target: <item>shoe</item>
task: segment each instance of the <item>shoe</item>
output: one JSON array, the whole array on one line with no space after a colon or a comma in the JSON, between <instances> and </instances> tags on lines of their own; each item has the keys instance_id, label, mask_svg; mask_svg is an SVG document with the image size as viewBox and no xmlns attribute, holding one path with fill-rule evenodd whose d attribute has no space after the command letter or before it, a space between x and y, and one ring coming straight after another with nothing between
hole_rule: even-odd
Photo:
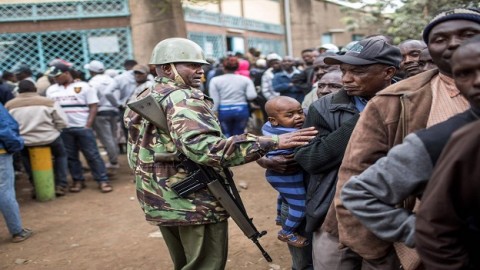
<instances>
[{"instance_id":1,"label":"shoe","mask_svg":"<svg viewBox=\"0 0 480 270\"><path fill-rule=\"evenodd\" d=\"M290 245L296 247L304 247L309 245L309 241L304 237L296 233L288 234L286 234L281 231L278 234L278 239L283 242L285 242Z\"/></svg>"},{"instance_id":2,"label":"shoe","mask_svg":"<svg viewBox=\"0 0 480 270\"><path fill-rule=\"evenodd\" d=\"M107 169L119 169L120 167L121 166L117 163L112 163L114 164L110 163L106 163L105 165Z\"/></svg>"},{"instance_id":3,"label":"shoe","mask_svg":"<svg viewBox=\"0 0 480 270\"><path fill-rule=\"evenodd\" d=\"M24 228L21 232L13 235L12 240L13 243L18 243L23 241L27 239L32 236L33 232L32 230Z\"/></svg>"},{"instance_id":4,"label":"shoe","mask_svg":"<svg viewBox=\"0 0 480 270\"><path fill-rule=\"evenodd\" d=\"M99 184L99 188L102 193L107 193L113 191L113 189L111 185L107 182L102 182L100 183Z\"/></svg>"},{"instance_id":5,"label":"shoe","mask_svg":"<svg viewBox=\"0 0 480 270\"><path fill-rule=\"evenodd\" d=\"M62 186L56 186L55 189L55 195L59 197L62 196L64 196L66 193L66 188Z\"/></svg>"},{"instance_id":6,"label":"shoe","mask_svg":"<svg viewBox=\"0 0 480 270\"><path fill-rule=\"evenodd\" d=\"M82 181L74 181L72 185L69 187L69 191L73 193L77 193L81 191L82 189L86 187L86 184Z\"/></svg>"}]
</instances>

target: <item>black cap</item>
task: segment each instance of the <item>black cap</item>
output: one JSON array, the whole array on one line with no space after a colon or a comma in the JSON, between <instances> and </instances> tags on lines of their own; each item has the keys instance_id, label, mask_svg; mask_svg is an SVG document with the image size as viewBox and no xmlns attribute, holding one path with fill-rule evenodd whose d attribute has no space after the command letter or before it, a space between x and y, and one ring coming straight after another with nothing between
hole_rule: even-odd
<instances>
[{"instance_id":1,"label":"black cap","mask_svg":"<svg viewBox=\"0 0 480 270\"><path fill-rule=\"evenodd\" d=\"M70 71L70 67L62 63L56 63L52 65L47 71L48 76L50 76L55 77L60 75L67 71Z\"/></svg>"},{"instance_id":2,"label":"black cap","mask_svg":"<svg viewBox=\"0 0 480 270\"><path fill-rule=\"evenodd\" d=\"M480 10L473 8L456 8L446 11L442 12L436 15L429 23L425 28L422 35L424 40L427 45L429 36L432 29L437 25L443 22L453 20L466 20L475 22L480 24Z\"/></svg>"},{"instance_id":3,"label":"black cap","mask_svg":"<svg viewBox=\"0 0 480 270\"><path fill-rule=\"evenodd\" d=\"M371 38L363 39L354 45L343 55L325 57L324 62L329 65L337 65L343 63L353 65L360 65L383 64L398 68L402 58L400 50L395 46L388 44L384 40L377 37L373 37Z\"/></svg>"}]
</instances>

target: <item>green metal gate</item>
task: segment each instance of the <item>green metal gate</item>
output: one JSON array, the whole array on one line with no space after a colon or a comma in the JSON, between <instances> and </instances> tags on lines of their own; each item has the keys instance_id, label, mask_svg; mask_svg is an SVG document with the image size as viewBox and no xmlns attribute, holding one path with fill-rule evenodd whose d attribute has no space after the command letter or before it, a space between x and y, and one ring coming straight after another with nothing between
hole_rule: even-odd
<instances>
[{"instance_id":1,"label":"green metal gate","mask_svg":"<svg viewBox=\"0 0 480 270\"><path fill-rule=\"evenodd\" d=\"M106 68L121 69L124 60L133 57L130 28L109 28L101 29L30 33L18 33L0 34L0 70L11 70L21 64L29 64L34 72L41 72L45 71L50 61L56 58L61 58L74 64L74 66L81 69L84 64L94 60L98 60L104 62Z\"/></svg>"}]
</instances>

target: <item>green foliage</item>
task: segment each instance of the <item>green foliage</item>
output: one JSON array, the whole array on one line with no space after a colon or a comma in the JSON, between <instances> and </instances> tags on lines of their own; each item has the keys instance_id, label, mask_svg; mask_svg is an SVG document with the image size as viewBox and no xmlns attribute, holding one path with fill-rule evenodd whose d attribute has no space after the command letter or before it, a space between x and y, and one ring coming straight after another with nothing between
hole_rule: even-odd
<instances>
[{"instance_id":1,"label":"green foliage","mask_svg":"<svg viewBox=\"0 0 480 270\"><path fill-rule=\"evenodd\" d=\"M479 7L479 0L437 0L433 1L429 0L387 0L383 1L361 0L348 0L348 2L360 5L360 9L365 11L364 15L360 16L354 9L348 8L343 9L345 16L342 20L347 23L349 31L363 27L371 27L379 33L391 36L396 44L407 39L421 39L422 30L428 23L438 12L449 9L459 7ZM396 10L388 14L388 10Z\"/></svg>"}]
</instances>

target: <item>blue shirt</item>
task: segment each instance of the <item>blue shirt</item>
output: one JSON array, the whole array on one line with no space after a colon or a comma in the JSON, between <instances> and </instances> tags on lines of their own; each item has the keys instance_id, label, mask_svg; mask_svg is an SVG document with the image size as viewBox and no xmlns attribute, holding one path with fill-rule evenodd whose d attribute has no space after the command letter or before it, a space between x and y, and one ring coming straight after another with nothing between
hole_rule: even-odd
<instances>
[{"instance_id":1,"label":"blue shirt","mask_svg":"<svg viewBox=\"0 0 480 270\"><path fill-rule=\"evenodd\" d=\"M361 97L355 96L354 97L354 104L358 111L361 112L362 112L367 104L368 100L365 99Z\"/></svg>"},{"instance_id":2,"label":"blue shirt","mask_svg":"<svg viewBox=\"0 0 480 270\"><path fill-rule=\"evenodd\" d=\"M0 149L5 149L9 153L13 153L21 150L24 145L24 139L20 136L19 131L18 123L14 119L8 112L4 107L4 106L0 104L0 119L3 119L0 123Z\"/></svg>"}]
</instances>

